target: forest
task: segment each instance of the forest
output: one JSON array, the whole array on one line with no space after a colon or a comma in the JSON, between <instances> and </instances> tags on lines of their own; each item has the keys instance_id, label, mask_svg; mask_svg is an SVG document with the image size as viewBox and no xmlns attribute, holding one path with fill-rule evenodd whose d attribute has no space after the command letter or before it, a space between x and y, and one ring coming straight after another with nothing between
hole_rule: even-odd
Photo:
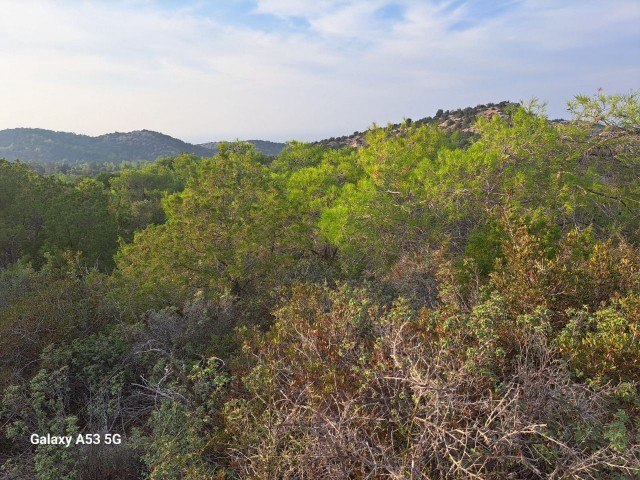
<instances>
[{"instance_id":1,"label":"forest","mask_svg":"<svg viewBox=\"0 0 640 480\"><path fill-rule=\"evenodd\" d=\"M638 94L599 94L569 100L570 122L550 122L538 101L509 107L506 115L477 119L471 140L433 124L405 122L397 128L370 128L364 146L338 148L292 141L274 158L245 143L221 143L212 158L190 154L71 175L38 172L25 163L0 160L0 479L76 480L149 478L154 480L243 479L624 479L640 477L640 112ZM69 447L32 441L32 434L73 438Z\"/></svg>"}]
</instances>

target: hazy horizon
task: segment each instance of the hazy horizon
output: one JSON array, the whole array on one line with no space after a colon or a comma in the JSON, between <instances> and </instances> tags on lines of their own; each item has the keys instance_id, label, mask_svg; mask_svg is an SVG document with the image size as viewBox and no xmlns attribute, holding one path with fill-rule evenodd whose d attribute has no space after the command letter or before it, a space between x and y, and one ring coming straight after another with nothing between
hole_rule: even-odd
<instances>
[{"instance_id":1,"label":"hazy horizon","mask_svg":"<svg viewBox=\"0 0 640 480\"><path fill-rule=\"evenodd\" d=\"M450 110L494 102L529 100L534 96L547 103L549 118L566 118L566 102L579 93L591 94L601 87L606 93L629 93L640 88L640 3L633 0L592 1L506 0L492 2L453 0L315 0L234 0L227 2L126 0L107 2L27 0L19 2L0 0L0 51L7 69L2 78L1 128L40 128L95 136L118 131L153 130L193 143L239 138L276 141L321 139L365 129L373 123L383 124L433 115L439 109Z\"/></svg>"}]
</instances>

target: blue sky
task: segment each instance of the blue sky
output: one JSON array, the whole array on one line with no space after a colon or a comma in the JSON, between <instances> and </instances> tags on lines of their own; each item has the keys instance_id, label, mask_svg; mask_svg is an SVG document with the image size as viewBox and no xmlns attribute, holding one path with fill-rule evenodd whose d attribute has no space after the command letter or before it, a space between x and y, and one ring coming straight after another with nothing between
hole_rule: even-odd
<instances>
[{"instance_id":1,"label":"blue sky","mask_svg":"<svg viewBox=\"0 0 640 480\"><path fill-rule=\"evenodd\" d=\"M577 93L594 93L599 87L610 93L626 93L640 89L640 2L636 0L495 0L230 0L226 1L126 0L0 0L0 57L3 67L0 77L0 128L35 127L93 135L150 128L194 143L224 139L314 140L365 129L374 122L380 124L433 115L438 108L451 109L504 100L519 101L537 97L547 102L550 118L565 117L565 103Z\"/></svg>"}]
</instances>

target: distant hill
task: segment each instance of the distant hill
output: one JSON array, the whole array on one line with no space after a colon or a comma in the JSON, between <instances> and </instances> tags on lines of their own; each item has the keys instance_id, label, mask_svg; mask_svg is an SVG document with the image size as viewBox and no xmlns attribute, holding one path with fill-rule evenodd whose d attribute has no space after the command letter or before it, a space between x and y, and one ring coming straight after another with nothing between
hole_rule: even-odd
<instances>
[{"instance_id":1,"label":"distant hill","mask_svg":"<svg viewBox=\"0 0 640 480\"><path fill-rule=\"evenodd\" d=\"M57 132L43 129L17 128L0 131L0 158L47 164L57 162L63 162L71 164L84 163L135 161L152 161L160 157L174 156L185 152L207 157L217 152L217 142L200 145L191 144L161 133L147 130L136 131L125 133L116 132L95 137L64 132ZM285 145L267 141L251 140L257 149L268 155L277 155Z\"/></svg>"},{"instance_id":2,"label":"distant hill","mask_svg":"<svg viewBox=\"0 0 640 480\"><path fill-rule=\"evenodd\" d=\"M211 156L217 152L219 142L211 142L195 145L158 132L143 130L124 133L117 132L94 137L90 136L42 129L22 128L0 130L0 158L45 164L63 162L71 164L84 163L135 161L153 161L160 157L169 157L184 153L190 153L205 157ZM448 131L460 131L464 137L473 137L473 124L480 115L489 118L495 115L505 116L506 109L514 103L504 101L497 104L493 103L449 111L440 110L432 117L427 117L411 122L415 124L435 124ZM331 148L357 147L365 144L365 132L355 132L350 135L330 138L311 143ZM262 153L273 156L277 155L287 146L283 143L260 140L248 140ZM400 133L400 123L385 127Z\"/></svg>"},{"instance_id":3,"label":"distant hill","mask_svg":"<svg viewBox=\"0 0 640 480\"><path fill-rule=\"evenodd\" d=\"M18 159L28 162L48 163L63 161L70 163L135 161L154 160L159 157L176 155L183 152L210 157L211 152L205 148L187 143L161 133L145 130L123 133L118 132L94 137L63 132L58 132L41 129L17 128L0 131L0 156L10 160Z\"/></svg>"}]
</instances>

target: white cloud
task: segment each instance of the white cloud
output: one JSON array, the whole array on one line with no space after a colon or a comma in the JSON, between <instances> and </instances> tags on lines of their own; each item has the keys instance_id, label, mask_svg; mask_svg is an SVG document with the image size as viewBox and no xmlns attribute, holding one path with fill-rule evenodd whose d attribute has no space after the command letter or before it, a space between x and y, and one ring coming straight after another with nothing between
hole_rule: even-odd
<instances>
[{"instance_id":1,"label":"white cloud","mask_svg":"<svg viewBox=\"0 0 640 480\"><path fill-rule=\"evenodd\" d=\"M347 2L336 0L315 0L311 1L305 0L257 0L255 11L258 13L268 14L283 18L292 17L301 17L311 19L332 11L346 3L351 4L362 3L357 1Z\"/></svg>"}]
</instances>

